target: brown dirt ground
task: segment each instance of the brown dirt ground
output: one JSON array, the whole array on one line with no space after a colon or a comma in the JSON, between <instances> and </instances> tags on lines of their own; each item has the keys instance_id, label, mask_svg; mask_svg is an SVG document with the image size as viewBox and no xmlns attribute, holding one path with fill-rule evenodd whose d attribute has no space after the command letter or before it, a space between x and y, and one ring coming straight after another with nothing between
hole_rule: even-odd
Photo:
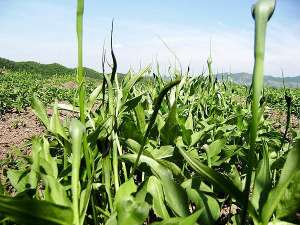
<instances>
[{"instance_id":1,"label":"brown dirt ground","mask_svg":"<svg viewBox=\"0 0 300 225\"><path fill-rule=\"evenodd\" d=\"M78 84L74 81L69 81L61 85L63 88L68 89L74 89L78 88Z\"/></svg>"},{"instance_id":2,"label":"brown dirt ground","mask_svg":"<svg viewBox=\"0 0 300 225\"><path fill-rule=\"evenodd\" d=\"M286 126L286 121L287 123L286 116L287 116L285 112L280 111L276 110L268 109L264 112L266 118L273 123L273 127L276 129L277 129L283 134L284 134ZM297 129L299 129L300 121L300 119L296 117L296 116L292 114L291 117L291 121L290 128Z\"/></svg>"},{"instance_id":3,"label":"brown dirt ground","mask_svg":"<svg viewBox=\"0 0 300 225\"><path fill-rule=\"evenodd\" d=\"M7 153L9 153L13 147L22 148L27 141L31 139L35 136L41 135L45 130L44 126L40 122L32 111L30 107L21 112L12 111L0 117L0 160L6 158ZM60 113L60 117L62 121L66 119L74 118L76 114L61 109ZM47 112L48 116L52 116L52 110L48 108ZM23 149L26 151L29 149L25 148Z\"/></svg>"},{"instance_id":4,"label":"brown dirt ground","mask_svg":"<svg viewBox=\"0 0 300 225\"><path fill-rule=\"evenodd\" d=\"M4 115L0 117L0 159L6 158L6 154L12 147L19 147L34 136L41 134L44 130L43 126L40 123L34 114L29 108L20 113L13 111Z\"/></svg>"}]
</instances>

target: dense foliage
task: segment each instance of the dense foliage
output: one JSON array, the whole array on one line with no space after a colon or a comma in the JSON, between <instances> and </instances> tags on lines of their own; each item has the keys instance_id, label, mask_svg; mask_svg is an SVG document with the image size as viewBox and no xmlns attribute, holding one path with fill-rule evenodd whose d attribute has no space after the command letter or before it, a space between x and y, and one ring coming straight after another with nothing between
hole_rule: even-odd
<instances>
[{"instance_id":1,"label":"dense foliage","mask_svg":"<svg viewBox=\"0 0 300 225\"><path fill-rule=\"evenodd\" d=\"M281 111L285 111L286 109L286 105L285 94L286 94L291 97L292 105L291 110L293 114L300 118L300 89L294 89L296 88L290 89L286 89L286 90L283 88L279 89L273 88L267 88L265 89L266 101L268 105L268 106L272 107Z\"/></svg>"},{"instance_id":2,"label":"dense foliage","mask_svg":"<svg viewBox=\"0 0 300 225\"><path fill-rule=\"evenodd\" d=\"M54 115L49 119L39 100L34 99L34 110L49 132L45 137L34 140L32 148L32 163L15 165L7 173L9 184L13 186L18 198L7 202L17 207L22 206L22 201L39 206L40 213L29 216L24 212L28 221L21 224L34 224L31 219L46 220L45 212L51 207L50 215L58 215L56 224L69 224L72 214L69 208L78 196L83 212L78 214L85 224L116 224L112 221L125 221L118 224L141 224L145 220L149 223L162 219L172 221L168 218L176 216L173 224L193 224L197 221L201 224L224 224L230 220L235 224L239 224L240 211L243 206L241 198L248 161L246 154L249 149L249 127L251 116L250 110L246 101L241 102L235 95L239 90L239 86L219 82L211 84L208 77L189 78L183 75L179 84L168 93L161 104L157 106L157 101L167 83L157 75L155 82L136 83L143 72L138 75L128 74L123 82L114 90L109 86L103 104L92 111L94 103L101 101L101 83L86 101L86 124L74 121L63 127L58 118L57 106L54 106ZM275 189L282 178L281 171L288 166L293 166L295 158L288 155L288 162L284 164L293 142L284 141L284 145L281 149L282 135L266 120L261 120L259 127L260 131L256 148L256 166L260 168L254 183L255 189L252 201L254 210L261 210L261 202L267 199L265 188L269 190ZM295 176L290 177L289 188L285 190L276 207L276 217L295 222L299 199L294 199L299 190L296 183L299 173L294 170ZM135 175L131 178L132 167L142 146L143 151ZM42 199L52 203L44 209L43 202L23 200L22 199ZM221 210L227 207L236 209L227 215ZM158 106L157 117L151 126L151 118ZM300 137L299 131L295 131L293 138L295 143ZM151 127L145 142L145 132ZM267 182L264 186L260 187L260 182ZM73 185L77 186L79 181L78 189L73 189ZM85 135L87 143L83 145Z\"/></svg>"},{"instance_id":3,"label":"dense foliage","mask_svg":"<svg viewBox=\"0 0 300 225\"><path fill-rule=\"evenodd\" d=\"M69 82L74 84L75 80L73 75L62 74L58 75L47 76L40 74L20 72L14 72L6 71L4 75L0 75L0 115L12 109L19 111L31 105L32 96L36 94L44 104L53 103L56 98L59 101L64 101L73 102L75 94L77 90L75 87L64 87L64 84ZM283 88L279 88L265 87L266 105L273 110L286 111L285 92ZM292 99L292 113L300 119L300 89L287 89L287 92ZM232 95L241 102L245 102L247 100L248 92L248 87L228 82L224 83L235 88L234 89ZM101 82L97 80L87 80L87 87L90 92L95 85L95 84ZM140 82L152 83L155 86L155 80L149 79L149 75ZM118 80L122 81L124 75Z\"/></svg>"},{"instance_id":4,"label":"dense foliage","mask_svg":"<svg viewBox=\"0 0 300 225\"><path fill-rule=\"evenodd\" d=\"M8 111L8 110L15 109L19 111L31 105L32 98L35 93L45 104L52 103L55 99L68 101L72 101L76 91L76 89L69 89L63 88L62 84L68 81L75 80L70 76L65 75L55 76L48 78L40 74L34 74L18 72L13 73L8 73L4 75L0 76L0 115Z\"/></svg>"},{"instance_id":5,"label":"dense foliage","mask_svg":"<svg viewBox=\"0 0 300 225\"><path fill-rule=\"evenodd\" d=\"M13 109L20 111L27 107L31 106L32 99L34 95L38 97L43 103L47 105L54 102L55 99L59 101L65 101L73 103L76 100L75 95L77 91L77 85L74 76L65 74L57 75L46 76L42 74L37 74L21 72L10 72L6 71L4 75L0 75L0 115L5 113ZM94 88L99 81L90 79L86 83L89 93L93 87Z\"/></svg>"},{"instance_id":6,"label":"dense foliage","mask_svg":"<svg viewBox=\"0 0 300 225\"><path fill-rule=\"evenodd\" d=\"M112 74L105 74L105 83L100 83L90 94L87 90L82 63L82 23L84 0L78 0L77 11L78 63L77 81L79 85L75 104L53 104L53 113L49 118L45 105L36 97L32 97L32 108L36 115L46 128L46 134L32 140L31 157L24 157L25 163L16 163L5 172L9 182L5 184L13 187L15 197L10 197L5 188L1 188L0 209L2 222L8 224L74 224L139 225L143 224L166 225L225 224L229 223L239 225L249 224L262 225L299 224L300 188L299 182L300 172L300 132L287 126L285 132L292 131L289 137L280 135L263 116L267 98L263 93L264 40L267 23L273 13L275 6L275 0L259 0L251 10L256 23L255 42L255 60L252 89L245 89L245 99L234 94L242 91L240 87L231 83L218 82L212 72L212 58L208 58L208 76L191 76L187 73L175 71L170 81L164 80L159 72L147 67L136 74L129 72L121 82L115 77L117 65L112 46L110 52L113 59ZM76 118L62 123L59 116L60 109L72 110ZM287 105L287 115L291 114L291 98L285 91L285 98ZM142 77L155 72L155 79L140 82Z\"/></svg>"}]
</instances>

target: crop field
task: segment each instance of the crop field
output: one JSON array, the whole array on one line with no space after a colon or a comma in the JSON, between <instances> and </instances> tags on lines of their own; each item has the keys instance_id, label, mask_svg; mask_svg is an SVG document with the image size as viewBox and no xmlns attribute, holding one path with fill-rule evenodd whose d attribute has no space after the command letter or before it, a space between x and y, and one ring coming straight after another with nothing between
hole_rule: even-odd
<instances>
[{"instance_id":1,"label":"crop field","mask_svg":"<svg viewBox=\"0 0 300 225\"><path fill-rule=\"evenodd\" d=\"M221 225L225 224L284 225L300 224L300 89L263 87L263 77L266 28L275 8L275 0L260 0L254 5L252 13L255 24L254 70L251 87L219 79L213 72L213 59L209 56L207 62L207 73L191 75L189 69L172 67L173 74L167 78L160 71L159 65L149 65L136 72L130 71L122 76L117 73L117 60L114 54L112 23L110 55L102 56L102 65L111 56L111 72L104 71L99 79L87 77L83 66L82 45L84 0L77 0L77 13L78 66L76 74L52 73L14 71L10 68L0 70L0 225L141 225L145 224L162 225Z\"/></svg>"},{"instance_id":2,"label":"crop field","mask_svg":"<svg viewBox=\"0 0 300 225\"><path fill-rule=\"evenodd\" d=\"M34 95L38 97L44 104L52 104L54 99L61 101L74 102L76 95L76 91L77 85L74 76L61 74L54 74L48 77L42 74L21 72L13 72L7 71L2 73L6 74L1 76L0 77L0 114L3 114L13 109L20 111L31 105L32 99ZM95 83L101 82L90 78L87 82L87 86L89 91L96 87Z\"/></svg>"}]
</instances>

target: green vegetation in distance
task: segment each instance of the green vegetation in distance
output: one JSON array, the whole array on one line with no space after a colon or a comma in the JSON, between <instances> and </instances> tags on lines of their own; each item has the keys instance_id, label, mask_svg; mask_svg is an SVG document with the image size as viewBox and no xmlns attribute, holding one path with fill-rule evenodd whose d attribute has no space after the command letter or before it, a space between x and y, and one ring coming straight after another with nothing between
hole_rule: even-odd
<instances>
[{"instance_id":1,"label":"green vegetation in distance","mask_svg":"<svg viewBox=\"0 0 300 225\"><path fill-rule=\"evenodd\" d=\"M13 72L7 71L4 75L0 75L0 116L3 114L13 110L20 112L30 106L34 95L38 96L43 103L47 105L53 103L55 99L61 102L63 101L72 103L76 105L77 103L77 99L76 95L77 91L76 87L75 78L73 75L64 74L47 76L40 74L21 72ZM86 86L89 93L95 88L99 80L87 79Z\"/></svg>"},{"instance_id":2,"label":"green vegetation in distance","mask_svg":"<svg viewBox=\"0 0 300 225\"><path fill-rule=\"evenodd\" d=\"M235 83L250 86L252 82L252 74L246 73L221 73L215 75L220 80L224 79L223 80L235 82ZM283 78L280 76L271 76L265 75L264 78L264 84L266 87L281 88L283 87ZM295 88L299 89L300 87L300 76L291 76L287 77L288 76L284 77L285 86L289 88Z\"/></svg>"},{"instance_id":3,"label":"green vegetation in distance","mask_svg":"<svg viewBox=\"0 0 300 225\"><path fill-rule=\"evenodd\" d=\"M73 75L76 73L76 69L71 69L57 63L49 64L43 64L31 61L27 62L17 62L0 57L0 73L3 68L12 72L23 72L35 74L41 74L45 76L59 75L64 74L69 75ZM250 86L252 81L252 74L246 73L217 73L216 76L218 80L229 81L236 82L234 83ZM279 88L283 87L283 82L281 77L275 76L270 76L266 75L268 76L264 76L264 80L265 86L270 87ZM285 83L286 87L293 88L300 88L300 76L294 76L292 77L285 77ZM100 73L92 69L85 67L84 69L86 77L97 79L102 79L103 77L102 73ZM118 73L118 77L121 77L121 79L126 75L122 73ZM151 77L146 77L144 78L152 79L152 75Z\"/></svg>"},{"instance_id":4,"label":"green vegetation in distance","mask_svg":"<svg viewBox=\"0 0 300 225\"><path fill-rule=\"evenodd\" d=\"M4 68L7 70L14 72L25 72L35 74L41 74L45 76L59 75L63 74L68 75L73 75L76 73L76 69L71 69L57 63L49 64L42 64L35 62L31 61L25 62L17 62L3 58L0 57L0 69ZM90 78L99 79L103 77L102 74L101 74L94 70L89 68L84 68L85 70L85 75Z\"/></svg>"},{"instance_id":5,"label":"green vegetation in distance","mask_svg":"<svg viewBox=\"0 0 300 225\"><path fill-rule=\"evenodd\" d=\"M299 224L298 214L300 203L300 130L287 127L291 134L289 138L281 135L264 117L266 102L263 90L264 47L267 24L275 8L275 0L258 0L252 10L255 21L255 63L252 87L241 87L230 82L218 81L212 71L212 58L208 59L209 75L190 77L189 73L179 71L175 69L170 81L162 78L158 66L155 71L150 65L135 74L130 71L121 81L116 77L103 73L107 85L100 84L89 93L82 63L82 45L84 0L77 0L78 66L76 104L53 104L53 113L49 118L45 106L36 96L32 96L32 109L46 129L46 133L32 141L31 155L24 158L23 162L15 163L5 172L8 182L1 188L0 205L0 217L3 224L47 224L81 225L85 224L126 225L140 225L144 224L163 225L182 225L247 224L262 225ZM72 121L62 124L59 115L61 109L72 110L77 116ZM287 116L291 113L289 93L285 90ZM248 99L244 102L233 94L243 90ZM155 72L154 83L150 80L141 83L141 78ZM4 186L9 184L15 192L15 197L10 196ZM225 215L226 205L236 209ZM113 59L113 44L110 51Z\"/></svg>"}]
</instances>

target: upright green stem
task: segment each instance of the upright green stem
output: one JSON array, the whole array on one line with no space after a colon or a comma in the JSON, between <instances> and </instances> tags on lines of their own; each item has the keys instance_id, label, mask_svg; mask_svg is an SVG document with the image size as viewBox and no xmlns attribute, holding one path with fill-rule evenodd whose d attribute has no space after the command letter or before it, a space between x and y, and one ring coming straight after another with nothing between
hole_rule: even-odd
<instances>
[{"instance_id":1,"label":"upright green stem","mask_svg":"<svg viewBox=\"0 0 300 225\"><path fill-rule=\"evenodd\" d=\"M210 56L207 61L209 73L209 82L210 88L209 86L210 90L213 88L213 77L212 70L211 66L212 62L211 56Z\"/></svg>"},{"instance_id":2,"label":"upright green stem","mask_svg":"<svg viewBox=\"0 0 300 225\"><path fill-rule=\"evenodd\" d=\"M259 0L252 9L252 14L255 21L255 46L254 53L255 61L252 82L252 103L251 107L252 117L250 131L250 151L248 151L248 165L246 178L245 191L245 200L244 204L245 208L243 211L242 220L242 224L245 224L249 202L251 186L252 171L254 167L255 151L257 134L260 118L260 99L262 94L264 77L264 66L265 44L266 29L268 21L271 17L275 8L275 0Z\"/></svg>"},{"instance_id":3,"label":"upright green stem","mask_svg":"<svg viewBox=\"0 0 300 225\"><path fill-rule=\"evenodd\" d=\"M213 87L213 74L211 64L212 64L211 49L211 40L210 43L210 54L208 59L207 60L208 69L209 73L209 81L210 89L214 88Z\"/></svg>"},{"instance_id":4,"label":"upright green stem","mask_svg":"<svg viewBox=\"0 0 300 225\"><path fill-rule=\"evenodd\" d=\"M118 137L117 133L115 136L115 139L119 155L122 156L123 152L122 154L122 150ZM122 165L122 169L124 174L124 177L125 183L128 179L126 165L123 161L121 164Z\"/></svg>"},{"instance_id":5,"label":"upright green stem","mask_svg":"<svg viewBox=\"0 0 300 225\"><path fill-rule=\"evenodd\" d=\"M112 145L113 143L112 151L113 149L112 154L112 160L113 166L114 180L115 190L117 191L119 188L119 175L118 158L118 151L115 136L116 138L116 134L114 130L112 133L113 142Z\"/></svg>"},{"instance_id":6,"label":"upright green stem","mask_svg":"<svg viewBox=\"0 0 300 225\"><path fill-rule=\"evenodd\" d=\"M102 159L103 174L104 172L103 177L104 181L105 189L107 193L108 201L110 212L113 212L113 204L111 190L111 159L110 154L106 156Z\"/></svg>"},{"instance_id":7,"label":"upright green stem","mask_svg":"<svg viewBox=\"0 0 300 225\"><path fill-rule=\"evenodd\" d=\"M82 124L77 120L73 120L71 123L70 128L70 133L72 140L72 178L71 182L72 190L72 197L73 209L74 221L73 221L75 225L79 225L80 223L79 199L80 197L80 181L79 177L80 173L80 166L81 154L82 140L84 133L84 128Z\"/></svg>"},{"instance_id":8,"label":"upright green stem","mask_svg":"<svg viewBox=\"0 0 300 225\"><path fill-rule=\"evenodd\" d=\"M82 51L83 53L82 46L83 21L84 5L84 0L77 0L77 19L76 21L77 35L78 54L78 58L77 79L80 86L79 91L79 95L80 115L80 119L83 124L85 120L84 111L84 99L85 95L84 76L83 66Z\"/></svg>"},{"instance_id":9,"label":"upright green stem","mask_svg":"<svg viewBox=\"0 0 300 225\"><path fill-rule=\"evenodd\" d=\"M79 85L79 97L80 117L81 124L85 124L85 84L83 64L83 49L82 45L83 35L83 24L84 4L84 0L77 0L76 28L77 35L78 57L77 77L77 81ZM90 181L92 178L92 166L87 141L87 136L83 132L81 142L82 140L83 145L82 147L87 167L87 173ZM74 188L73 199L73 210L75 207L74 216L74 220L76 225L80 223L79 218L80 214L78 206L79 200L80 190L76 190L75 181L77 184L76 180L72 179L72 187ZM75 177L79 180L79 167L77 173ZM92 206L94 211L94 199L92 196ZM80 162L80 154L76 160ZM74 167L74 162L71 166ZM75 170L72 168L72 172ZM86 188L90 191L91 189ZM95 214L94 217L95 220ZM74 158L74 153L73 156Z\"/></svg>"}]
</instances>

